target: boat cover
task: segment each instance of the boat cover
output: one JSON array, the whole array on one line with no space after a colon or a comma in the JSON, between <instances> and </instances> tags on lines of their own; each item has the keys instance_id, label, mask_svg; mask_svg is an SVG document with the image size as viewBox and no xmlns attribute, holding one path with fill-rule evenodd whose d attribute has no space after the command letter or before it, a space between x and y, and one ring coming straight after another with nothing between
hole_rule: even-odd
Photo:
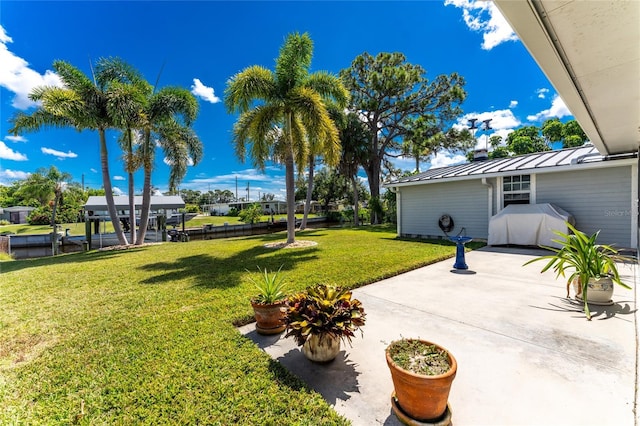
<instances>
[{"instance_id":1,"label":"boat cover","mask_svg":"<svg viewBox=\"0 0 640 426\"><path fill-rule=\"evenodd\" d=\"M549 246L559 248L561 245L551 240L561 238L552 231L557 230L565 233L569 232L566 222L575 225L575 220L571 214L552 204L515 204L509 205L489 220L488 245L504 245L508 244L530 246Z\"/></svg>"}]
</instances>

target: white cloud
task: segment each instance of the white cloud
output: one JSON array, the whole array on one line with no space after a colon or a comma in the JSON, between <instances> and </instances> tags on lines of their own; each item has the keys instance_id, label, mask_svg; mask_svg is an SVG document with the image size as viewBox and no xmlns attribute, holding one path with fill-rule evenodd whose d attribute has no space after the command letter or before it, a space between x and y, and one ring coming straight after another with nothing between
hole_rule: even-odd
<instances>
[{"instance_id":1,"label":"white cloud","mask_svg":"<svg viewBox=\"0 0 640 426\"><path fill-rule=\"evenodd\" d=\"M173 163L169 158L165 157L164 157L163 161L165 165L172 166L173 164ZM194 164L193 160L189 157L187 161L187 165L189 166L193 166Z\"/></svg>"},{"instance_id":2,"label":"white cloud","mask_svg":"<svg viewBox=\"0 0 640 426\"><path fill-rule=\"evenodd\" d=\"M27 97L28 95L35 86L62 86L62 82L59 76L49 69L43 75L30 68L28 62L16 55L8 49L7 44L13 42L12 38L7 35L3 27L0 25L0 86L5 88L15 94L12 104L13 107L24 110L37 105Z\"/></svg>"},{"instance_id":3,"label":"white cloud","mask_svg":"<svg viewBox=\"0 0 640 426\"><path fill-rule=\"evenodd\" d=\"M118 187L112 187L112 191L114 195L118 196L125 195L125 193Z\"/></svg>"},{"instance_id":4,"label":"white cloud","mask_svg":"<svg viewBox=\"0 0 640 426\"><path fill-rule=\"evenodd\" d=\"M116 175L117 176L113 176L113 180L118 181L125 181L126 179L126 178L122 176Z\"/></svg>"},{"instance_id":5,"label":"white cloud","mask_svg":"<svg viewBox=\"0 0 640 426\"><path fill-rule=\"evenodd\" d=\"M513 108L517 107L518 103L518 101L514 100L512 100L509 105L509 109L513 109Z\"/></svg>"},{"instance_id":6,"label":"white cloud","mask_svg":"<svg viewBox=\"0 0 640 426\"><path fill-rule=\"evenodd\" d=\"M454 127L459 129L469 128L469 119L473 118L477 118L476 125L480 127L476 131L476 139L477 141L476 148L484 148L488 143L488 139L495 135L499 135L505 140L507 135L522 124L522 123L513 113L510 109L504 109L493 111L476 113L474 112L465 114L464 116L460 117ZM490 131L484 130L484 125L483 121L491 118L490 127ZM512 101L512 103L517 101Z\"/></svg>"},{"instance_id":7,"label":"white cloud","mask_svg":"<svg viewBox=\"0 0 640 426\"><path fill-rule=\"evenodd\" d=\"M258 198L258 193L272 193L276 194L278 198L284 200L285 190L286 186L284 172L281 167L276 170L281 174L273 173L268 175L257 169L252 168L243 170L233 171L229 174L213 176L207 178L198 176L197 178L181 183L181 187L187 189L198 190L204 192L217 189L224 190L231 190L235 195L236 187L236 177L237 183L238 197L246 197L247 182L250 182L250 193L252 201ZM266 167L271 171L272 167ZM277 195L282 194L282 198Z\"/></svg>"},{"instance_id":8,"label":"white cloud","mask_svg":"<svg viewBox=\"0 0 640 426\"><path fill-rule=\"evenodd\" d=\"M10 160L17 161L26 161L28 160L27 156L23 154L13 150L6 145L3 141L0 141L0 159Z\"/></svg>"},{"instance_id":9,"label":"white cloud","mask_svg":"<svg viewBox=\"0 0 640 426\"><path fill-rule=\"evenodd\" d=\"M93 168L90 168L90 171L94 173L98 173L97 169Z\"/></svg>"},{"instance_id":10,"label":"white cloud","mask_svg":"<svg viewBox=\"0 0 640 426\"><path fill-rule=\"evenodd\" d=\"M444 167L452 165L461 164L467 162L467 159L465 155L459 154L446 153L437 153L431 157L430 162L432 168Z\"/></svg>"},{"instance_id":11,"label":"white cloud","mask_svg":"<svg viewBox=\"0 0 640 426\"><path fill-rule=\"evenodd\" d=\"M20 170L14 170L4 169L0 171L0 186L5 184L16 180L20 180L28 178L31 173L24 172Z\"/></svg>"},{"instance_id":12,"label":"white cloud","mask_svg":"<svg viewBox=\"0 0 640 426\"><path fill-rule=\"evenodd\" d=\"M490 50L502 43L507 41L518 40L517 36L494 3L490 1L476 0L445 0L445 5L452 5L463 10L463 18L467 27L473 31L478 32L483 34L482 50Z\"/></svg>"},{"instance_id":13,"label":"white cloud","mask_svg":"<svg viewBox=\"0 0 640 426\"><path fill-rule=\"evenodd\" d=\"M27 142L27 139L22 136L18 136L8 135L4 137L6 138L5 139L10 141L13 142Z\"/></svg>"},{"instance_id":14,"label":"white cloud","mask_svg":"<svg viewBox=\"0 0 640 426\"><path fill-rule=\"evenodd\" d=\"M537 97L541 99L545 99L546 97L546 95L549 91L549 89L545 88L541 88L536 90Z\"/></svg>"},{"instance_id":15,"label":"white cloud","mask_svg":"<svg viewBox=\"0 0 640 426\"><path fill-rule=\"evenodd\" d=\"M559 118L572 115L566 106L563 100L557 94L553 100L550 108L542 111L534 115L527 116L527 120L532 122L537 121L542 121L547 119L556 117Z\"/></svg>"},{"instance_id":16,"label":"white cloud","mask_svg":"<svg viewBox=\"0 0 640 426\"><path fill-rule=\"evenodd\" d=\"M51 155L56 157L61 160L65 159L66 158L76 158L77 154L70 151L66 153L56 150L50 148L42 147L41 148L41 152L44 154Z\"/></svg>"},{"instance_id":17,"label":"white cloud","mask_svg":"<svg viewBox=\"0 0 640 426\"><path fill-rule=\"evenodd\" d=\"M213 103L217 103L221 101L219 97L215 96L213 88L205 86L199 79L195 78L193 80L194 84L191 87L191 93L198 97L199 97L208 102Z\"/></svg>"}]
</instances>

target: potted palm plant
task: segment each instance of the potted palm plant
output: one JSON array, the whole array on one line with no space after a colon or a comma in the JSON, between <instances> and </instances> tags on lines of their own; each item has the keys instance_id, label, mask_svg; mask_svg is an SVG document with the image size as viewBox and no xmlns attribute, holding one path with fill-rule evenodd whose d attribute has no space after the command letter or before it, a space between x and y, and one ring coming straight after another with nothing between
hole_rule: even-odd
<instances>
[{"instance_id":1,"label":"potted palm plant","mask_svg":"<svg viewBox=\"0 0 640 426\"><path fill-rule=\"evenodd\" d=\"M553 268L557 277L569 275L567 279L567 297L569 297L570 287L573 282L576 288L576 298L583 301L586 318L591 321L591 316L588 303L599 304L611 304L611 297L613 293L613 283L616 283L627 289L631 288L621 281L617 267L616 262L632 260L624 256L620 255L618 251L611 246L597 243L599 231L590 236L577 229L569 223L566 223L571 233L564 233L555 229L554 233L562 238L551 240L560 244L560 248L541 246L546 249L554 252L554 254L537 257L525 263L524 266L537 261L546 260L547 264L542 268L541 273Z\"/></svg>"},{"instance_id":2,"label":"potted palm plant","mask_svg":"<svg viewBox=\"0 0 640 426\"><path fill-rule=\"evenodd\" d=\"M305 291L289 296L285 302L286 306L284 320L287 331L285 337L292 336L297 344L302 347L302 352L308 359L318 362L328 362L334 359L340 351L340 340L351 341L355 331L359 330L365 323L365 312L360 301L352 297L352 292L343 288L322 284L308 287Z\"/></svg>"},{"instance_id":3,"label":"potted palm plant","mask_svg":"<svg viewBox=\"0 0 640 426\"><path fill-rule=\"evenodd\" d=\"M284 280L280 274L282 266L276 271L272 273L265 268L263 271L258 265L260 276L260 280L255 280L249 278L254 284L258 290L258 294L251 298L251 304L254 310L254 314L256 321L256 331L261 334L266 335L271 335L281 333L286 328L283 322L285 302L284 304L286 286Z\"/></svg>"},{"instance_id":4,"label":"potted palm plant","mask_svg":"<svg viewBox=\"0 0 640 426\"><path fill-rule=\"evenodd\" d=\"M394 392L392 396L392 407L396 415L403 423L415 425L415 421L442 424L449 424L451 412L448 408L448 398L452 384L457 372L457 361L450 352L438 345L425 340L417 339L403 338L393 342L386 348L385 355L391 374L394 387Z\"/></svg>"}]
</instances>

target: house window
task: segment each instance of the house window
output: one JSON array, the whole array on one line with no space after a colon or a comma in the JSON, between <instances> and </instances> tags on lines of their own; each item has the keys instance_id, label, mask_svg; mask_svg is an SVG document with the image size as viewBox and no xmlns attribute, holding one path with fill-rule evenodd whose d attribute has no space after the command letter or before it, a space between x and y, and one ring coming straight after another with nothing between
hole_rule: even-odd
<instances>
[{"instance_id":1,"label":"house window","mask_svg":"<svg viewBox=\"0 0 640 426\"><path fill-rule=\"evenodd\" d=\"M510 204L530 204L531 192L531 179L530 175L519 175L515 176L507 176L503 177L503 208Z\"/></svg>"}]
</instances>

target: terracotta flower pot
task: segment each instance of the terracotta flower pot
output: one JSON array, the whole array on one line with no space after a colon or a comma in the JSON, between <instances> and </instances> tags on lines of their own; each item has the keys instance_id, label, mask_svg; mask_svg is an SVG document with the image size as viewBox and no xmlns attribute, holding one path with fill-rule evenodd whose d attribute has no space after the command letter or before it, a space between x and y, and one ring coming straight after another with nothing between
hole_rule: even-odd
<instances>
[{"instance_id":1,"label":"terracotta flower pot","mask_svg":"<svg viewBox=\"0 0 640 426\"><path fill-rule=\"evenodd\" d=\"M336 358L340 350L340 337L327 334L311 334L301 348L303 353L308 359L317 362L329 362Z\"/></svg>"},{"instance_id":2,"label":"terracotta flower pot","mask_svg":"<svg viewBox=\"0 0 640 426\"><path fill-rule=\"evenodd\" d=\"M280 302L272 304L264 304L251 302L254 311L256 322L256 330L259 334L270 335L281 333L286 328L283 322L284 312L284 302Z\"/></svg>"},{"instance_id":3,"label":"terracotta flower pot","mask_svg":"<svg viewBox=\"0 0 640 426\"><path fill-rule=\"evenodd\" d=\"M386 351L386 360L391 372L397 403L405 414L418 421L431 421L438 420L446 412L450 388L457 371L457 363L454 357L445 349L440 346L424 340L419 340L427 345L434 345L447 353L451 367L446 373L433 376L417 374L399 367L390 356L388 347Z\"/></svg>"}]
</instances>

